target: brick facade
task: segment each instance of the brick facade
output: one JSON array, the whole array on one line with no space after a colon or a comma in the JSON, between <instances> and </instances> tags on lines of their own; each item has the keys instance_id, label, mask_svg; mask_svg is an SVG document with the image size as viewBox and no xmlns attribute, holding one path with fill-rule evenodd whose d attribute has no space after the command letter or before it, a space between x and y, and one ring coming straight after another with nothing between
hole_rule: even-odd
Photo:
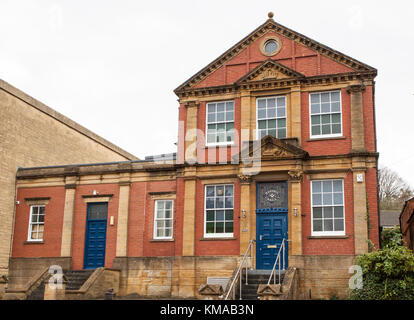
<instances>
[{"instance_id":1,"label":"brick facade","mask_svg":"<svg viewBox=\"0 0 414 320\"><path fill-rule=\"evenodd\" d=\"M270 19L252 33L175 90L179 98L179 136L177 160L169 163L159 163L152 161L137 161L78 167L69 177L64 168L22 170L18 171L18 198L49 194L50 204L60 208L53 214L73 217L73 227L68 223L65 230L68 235L73 234L71 245L72 269L83 269L83 263L86 225L86 207L85 196L93 196L95 190L104 195L110 195L108 217L113 217L114 223L107 226L105 266L122 270L120 294L137 293L141 294L186 297L198 296L197 288L207 280L207 276L231 276L250 241L258 239L256 201L256 184L263 182L287 182L287 215L289 239L289 264L299 268L299 287L303 297L326 298L333 294L344 297L347 289L348 270L357 255L368 251L367 239L378 247L377 164L373 87L376 70L284 27ZM311 180L343 179L345 234L316 236L312 231ZM233 233L229 238L209 238L204 234L205 222L205 185L232 184L234 188ZM332 138L310 139L309 93L341 91L342 136ZM207 102L234 101L234 127L237 132L246 131L249 137L236 136L234 144L223 148L227 153L223 163L219 163L218 148L205 145ZM258 141L256 135L256 100L261 97L282 96L286 96L286 140L268 136ZM24 243L22 233L27 232L28 206L17 206L13 259L28 257L60 257L57 245L39 244L44 250L28 254L31 244ZM173 238L166 240L154 240L154 207L156 199L170 199L174 201ZM265 56L261 47L267 37L278 37L282 46L280 51L272 57ZM45 234L59 242L62 221L61 217L53 223L45 223ZM64 205L66 188L73 188L75 193L74 207ZM248 163L248 159L258 160L258 171ZM36 185L39 181L49 185L40 192ZM251 153L239 154L241 150L252 145ZM61 238L64 246L71 241ZM236 156L240 163L231 163ZM253 264L258 263L255 255Z\"/></svg>"}]
</instances>

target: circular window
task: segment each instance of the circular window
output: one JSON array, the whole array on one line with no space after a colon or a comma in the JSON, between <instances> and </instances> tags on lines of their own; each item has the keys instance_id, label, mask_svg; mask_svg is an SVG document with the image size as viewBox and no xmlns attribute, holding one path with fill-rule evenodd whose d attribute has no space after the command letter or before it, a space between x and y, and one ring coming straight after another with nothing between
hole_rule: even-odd
<instances>
[{"instance_id":1,"label":"circular window","mask_svg":"<svg viewBox=\"0 0 414 320\"><path fill-rule=\"evenodd\" d=\"M274 40L272 39L267 41L264 46L264 51L269 54L271 54L277 50L278 48L278 43Z\"/></svg>"},{"instance_id":2,"label":"circular window","mask_svg":"<svg viewBox=\"0 0 414 320\"><path fill-rule=\"evenodd\" d=\"M273 56L280 52L282 44L281 43L280 39L276 36L266 36L262 41L260 46L260 50L263 55L268 56Z\"/></svg>"}]
</instances>

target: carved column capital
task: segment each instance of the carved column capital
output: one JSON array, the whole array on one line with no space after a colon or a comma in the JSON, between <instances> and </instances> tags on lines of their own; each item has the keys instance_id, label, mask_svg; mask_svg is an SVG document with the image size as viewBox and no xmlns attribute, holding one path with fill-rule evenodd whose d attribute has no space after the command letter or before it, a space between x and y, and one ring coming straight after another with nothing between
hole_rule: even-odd
<instances>
[{"instance_id":1,"label":"carved column capital","mask_svg":"<svg viewBox=\"0 0 414 320\"><path fill-rule=\"evenodd\" d=\"M248 175L244 175L240 174L239 176L238 174L238 177L240 181L241 184L250 184L252 181L252 176Z\"/></svg>"},{"instance_id":2,"label":"carved column capital","mask_svg":"<svg viewBox=\"0 0 414 320\"><path fill-rule=\"evenodd\" d=\"M189 101L185 103L184 106L186 108L190 108L194 107L198 108L200 106L200 102L198 101Z\"/></svg>"},{"instance_id":3,"label":"carved column capital","mask_svg":"<svg viewBox=\"0 0 414 320\"><path fill-rule=\"evenodd\" d=\"M347 88L347 92L351 94L351 93L355 93L364 92L366 88L365 85L361 84L357 84L355 85L351 85Z\"/></svg>"},{"instance_id":4,"label":"carved column capital","mask_svg":"<svg viewBox=\"0 0 414 320\"><path fill-rule=\"evenodd\" d=\"M300 182L302 181L304 172L301 170L290 170L288 173L289 177L290 177L289 181L292 182Z\"/></svg>"}]
</instances>

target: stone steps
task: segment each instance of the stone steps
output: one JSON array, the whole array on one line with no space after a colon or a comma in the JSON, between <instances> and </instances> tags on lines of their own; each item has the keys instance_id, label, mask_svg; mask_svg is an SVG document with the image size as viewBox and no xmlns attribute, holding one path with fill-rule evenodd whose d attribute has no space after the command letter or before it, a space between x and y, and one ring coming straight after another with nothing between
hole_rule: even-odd
<instances>
[{"instance_id":1,"label":"stone steps","mask_svg":"<svg viewBox=\"0 0 414 320\"><path fill-rule=\"evenodd\" d=\"M95 270L77 270L75 271L68 271L64 272L65 275L68 281L66 285L66 290L79 290L82 286L92 274Z\"/></svg>"},{"instance_id":2,"label":"stone steps","mask_svg":"<svg viewBox=\"0 0 414 320\"><path fill-rule=\"evenodd\" d=\"M249 270L247 277L247 285L246 282L246 275L244 271L242 278L242 300L258 300L257 292L260 284L267 284L271 273L271 271L265 270ZM240 300L239 287L237 285L236 292L236 300ZM280 284L283 280L285 272L281 272ZM276 276L276 282L278 279L278 273ZM271 283L273 283L273 279L272 281Z\"/></svg>"}]
</instances>

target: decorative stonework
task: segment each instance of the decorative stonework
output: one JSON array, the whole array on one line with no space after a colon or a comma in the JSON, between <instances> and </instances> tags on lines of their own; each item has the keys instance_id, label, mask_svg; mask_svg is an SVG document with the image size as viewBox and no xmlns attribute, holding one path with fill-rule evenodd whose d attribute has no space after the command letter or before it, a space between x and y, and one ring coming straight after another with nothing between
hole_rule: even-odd
<instances>
[{"instance_id":1,"label":"decorative stonework","mask_svg":"<svg viewBox=\"0 0 414 320\"><path fill-rule=\"evenodd\" d=\"M300 148L285 142L272 136L268 135L261 140L260 146L256 146L254 142L250 140L247 147L239 153L238 158L243 159L247 154L249 158L259 158L262 160L268 160L291 159L306 159L310 156L306 151Z\"/></svg>"},{"instance_id":2,"label":"decorative stonework","mask_svg":"<svg viewBox=\"0 0 414 320\"><path fill-rule=\"evenodd\" d=\"M184 104L185 108L190 108L194 107L198 108L200 106L200 102L198 101L189 101Z\"/></svg>"},{"instance_id":3,"label":"decorative stonework","mask_svg":"<svg viewBox=\"0 0 414 320\"><path fill-rule=\"evenodd\" d=\"M241 184L250 184L252 181L252 176L248 175L244 175L240 174L239 176L238 174L238 177L240 181Z\"/></svg>"},{"instance_id":4,"label":"decorative stonework","mask_svg":"<svg viewBox=\"0 0 414 320\"><path fill-rule=\"evenodd\" d=\"M357 85L351 85L347 88L347 92L350 93L355 93L364 92L366 88L365 85L359 84Z\"/></svg>"},{"instance_id":5,"label":"decorative stonework","mask_svg":"<svg viewBox=\"0 0 414 320\"><path fill-rule=\"evenodd\" d=\"M306 77L304 75L277 62L273 60L269 59L260 65L255 68L236 82L237 84L245 83L253 81L258 81L270 79L278 80L282 79L295 78L302 79Z\"/></svg>"},{"instance_id":6,"label":"decorative stonework","mask_svg":"<svg viewBox=\"0 0 414 320\"><path fill-rule=\"evenodd\" d=\"M268 19L264 24L260 26L246 37L224 53L219 57L196 74L173 91L178 95L181 92L192 87L204 79L223 66L228 61L237 55L259 38L270 32L274 32L281 36L285 37L309 48L341 64L353 69L356 72L372 72L375 77L378 71L374 68L356 60L338 51L332 49L299 33L292 30L277 23L272 19Z\"/></svg>"},{"instance_id":7,"label":"decorative stonework","mask_svg":"<svg viewBox=\"0 0 414 320\"><path fill-rule=\"evenodd\" d=\"M275 36L266 36L268 37L264 37L260 45L260 51L263 55L271 57L272 56L274 56L278 54L282 48L282 43L279 37ZM278 45L278 49L271 53L269 53L265 51L265 47L266 43L270 40L275 40Z\"/></svg>"},{"instance_id":8,"label":"decorative stonework","mask_svg":"<svg viewBox=\"0 0 414 320\"><path fill-rule=\"evenodd\" d=\"M302 181L304 172L301 170L292 170L288 172L288 174L290 177L290 181L294 182L298 182Z\"/></svg>"}]
</instances>

